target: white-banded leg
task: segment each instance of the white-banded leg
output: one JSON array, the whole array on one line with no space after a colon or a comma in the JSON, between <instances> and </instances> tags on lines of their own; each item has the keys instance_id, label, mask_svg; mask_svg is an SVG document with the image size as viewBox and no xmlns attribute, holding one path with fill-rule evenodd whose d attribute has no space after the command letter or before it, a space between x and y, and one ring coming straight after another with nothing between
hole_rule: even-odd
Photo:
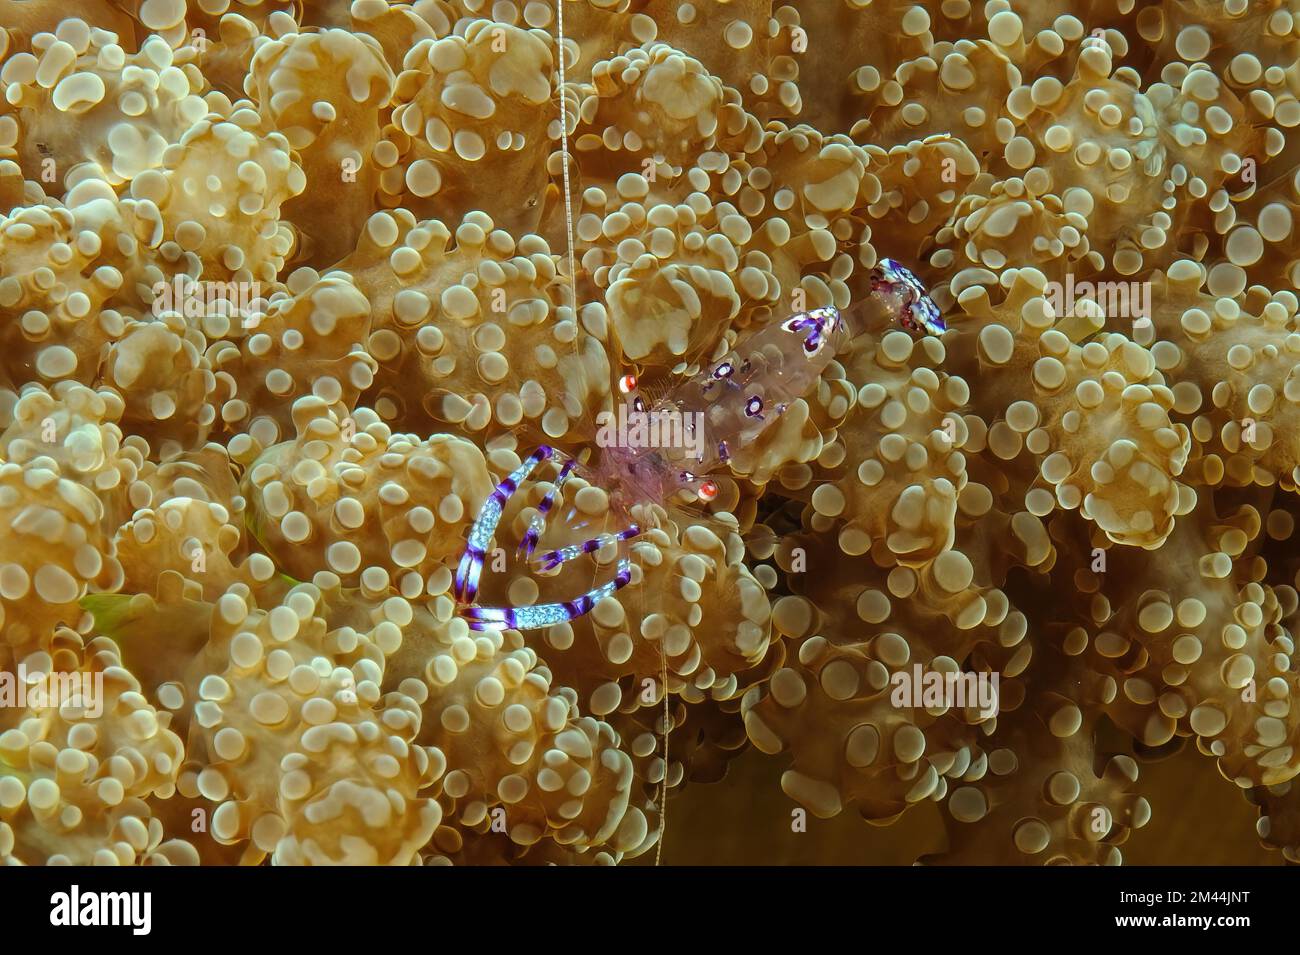
<instances>
[{"instance_id":1,"label":"white-banded leg","mask_svg":"<svg viewBox=\"0 0 1300 955\"><path fill-rule=\"evenodd\" d=\"M557 500L564 484L577 465L577 461L571 458L564 463L551 489L538 505L538 512L532 519L518 549L518 555L527 558L531 558L541 536L545 530L549 513Z\"/></svg>"},{"instance_id":2,"label":"white-banded leg","mask_svg":"<svg viewBox=\"0 0 1300 955\"><path fill-rule=\"evenodd\" d=\"M501 518L505 504L539 463L552 457L556 452L552 447L544 445L538 448L513 472L498 484L482 505L478 516L471 528L466 546L455 576L453 593L459 602L467 604L474 600L487 550Z\"/></svg>"}]
</instances>

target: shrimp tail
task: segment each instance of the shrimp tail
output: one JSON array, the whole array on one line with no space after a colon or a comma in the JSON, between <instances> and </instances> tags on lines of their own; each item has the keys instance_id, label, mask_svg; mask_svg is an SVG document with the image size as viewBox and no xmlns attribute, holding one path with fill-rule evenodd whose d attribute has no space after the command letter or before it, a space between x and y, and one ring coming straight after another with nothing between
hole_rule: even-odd
<instances>
[{"instance_id":1,"label":"shrimp tail","mask_svg":"<svg viewBox=\"0 0 1300 955\"><path fill-rule=\"evenodd\" d=\"M512 629L522 631L544 628L571 621L591 611L597 603L619 590L631 580L631 561L625 558L619 561L616 576L611 580L588 591L573 600L557 603L541 604L525 607L488 608L475 606L463 609L461 613L473 630L502 629Z\"/></svg>"}]
</instances>

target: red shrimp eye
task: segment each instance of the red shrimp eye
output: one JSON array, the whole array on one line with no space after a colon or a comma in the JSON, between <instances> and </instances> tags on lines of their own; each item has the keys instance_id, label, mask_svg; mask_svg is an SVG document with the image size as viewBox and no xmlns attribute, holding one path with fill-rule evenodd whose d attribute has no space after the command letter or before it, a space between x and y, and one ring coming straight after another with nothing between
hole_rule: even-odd
<instances>
[{"instance_id":1,"label":"red shrimp eye","mask_svg":"<svg viewBox=\"0 0 1300 955\"><path fill-rule=\"evenodd\" d=\"M714 500L718 493L718 488L715 482L711 480L707 480L701 484L697 492L698 497L701 501L708 502Z\"/></svg>"},{"instance_id":2,"label":"red shrimp eye","mask_svg":"<svg viewBox=\"0 0 1300 955\"><path fill-rule=\"evenodd\" d=\"M619 388L621 393L628 394L637 388L637 378L633 375L629 374L623 376L619 381Z\"/></svg>"}]
</instances>

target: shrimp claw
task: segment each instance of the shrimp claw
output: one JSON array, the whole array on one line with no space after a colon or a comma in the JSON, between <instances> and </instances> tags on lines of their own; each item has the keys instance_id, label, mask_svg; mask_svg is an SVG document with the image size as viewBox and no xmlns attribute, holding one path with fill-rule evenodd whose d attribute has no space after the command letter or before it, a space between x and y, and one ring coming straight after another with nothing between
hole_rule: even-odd
<instances>
[{"instance_id":1,"label":"shrimp claw","mask_svg":"<svg viewBox=\"0 0 1300 955\"><path fill-rule=\"evenodd\" d=\"M455 578L453 591L461 608L460 615L477 631L496 627L526 630L546 627L574 619L588 613L598 602L626 585L631 580L631 561L620 559L614 579L592 589L570 601L516 608L497 608L472 606L489 546L507 502L540 463L556 458L555 448L543 445L530 454L526 460L497 486L484 502L472 527ZM532 561L548 569L584 554L592 553L609 543L619 543L642 534L639 525L633 524L617 533L599 535L579 544L551 551ZM546 521L562 486L578 463L570 457L563 465L553 487L544 498L520 546L520 551L531 556L545 527Z\"/></svg>"}]
</instances>

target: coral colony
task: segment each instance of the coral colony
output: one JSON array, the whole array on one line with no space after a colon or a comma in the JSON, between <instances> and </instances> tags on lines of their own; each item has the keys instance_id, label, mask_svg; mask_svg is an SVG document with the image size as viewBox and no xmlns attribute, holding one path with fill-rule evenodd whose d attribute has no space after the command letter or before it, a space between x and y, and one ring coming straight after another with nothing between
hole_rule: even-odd
<instances>
[{"instance_id":1,"label":"coral colony","mask_svg":"<svg viewBox=\"0 0 1300 955\"><path fill-rule=\"evenodd\" d=\"M727 3L485 0L150 0L0 3L0 684L0 862L28 864L605 864L673 857L673 810L724 779L733 758L771 766L771 804L823 818L851 812L885 825L911 809L943 821L935 864L1115 863L1153 814L1180 811L1145 788L1140 763L1181 748L1191 770L1256 805L1262 843L1300 863L1300 708L1292 709L1300 468L1300 193L1295 166L1300 0Z\"/></svg>"}]
</instances>

